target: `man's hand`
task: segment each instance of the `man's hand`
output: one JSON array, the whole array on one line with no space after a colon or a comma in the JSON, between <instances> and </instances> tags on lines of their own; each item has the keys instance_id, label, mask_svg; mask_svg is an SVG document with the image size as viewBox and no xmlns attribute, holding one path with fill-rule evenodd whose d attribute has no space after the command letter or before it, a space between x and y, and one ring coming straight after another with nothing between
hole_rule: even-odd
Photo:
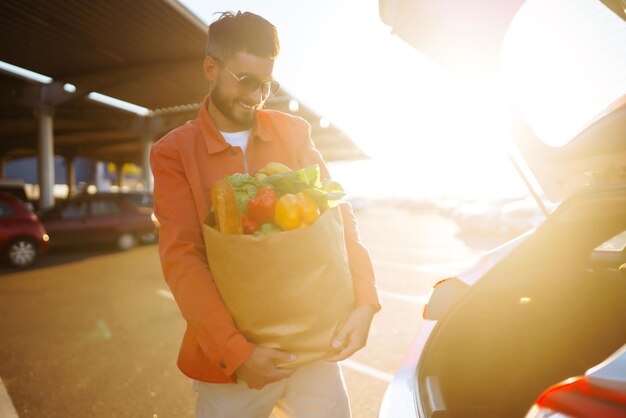
<instances>
[{"instance_id":1,"label":"man's hand","mask_svg":"<svg viewBox=\"0 0 626 418\"><path fill-rule=\"evenodd\" d=\"M257 346L250 356L235 372L236 377L246 382L250 388L256 389L260 389L269 383L275 382L281 380L290 376L296 370L286 370L275 367L274 360L282 362L288 362L296 360L295 354L291 354L279 351L274 349Z\"/></svg>"},{"instance_id":2,"label":"man's hand","mask_svg":"<svg viewBox=\"0 0 626 418\"><path fill-rule=\"evenodd\" d=\"M343 360L349 357L357 351L364 347L367 341L370 327L375 311L374 305L366 305L355 309L351 313L343 326L339 332L335 337L333 341L333 347L341 351L334 356L327 359L327 361L335 362Z\"/></svg>"}]
</instances>

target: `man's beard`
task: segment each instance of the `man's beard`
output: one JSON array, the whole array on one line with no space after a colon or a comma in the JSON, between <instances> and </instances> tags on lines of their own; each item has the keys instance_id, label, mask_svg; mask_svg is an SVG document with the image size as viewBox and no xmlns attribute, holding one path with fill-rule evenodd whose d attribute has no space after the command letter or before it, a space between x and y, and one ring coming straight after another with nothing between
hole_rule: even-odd
<instances>
[{"instance_id":1,"label":"man's beard","mask_svg":"<svg viewBox=\"0 0 626 418\"><path fill-rule=\"evenodd\" d=\"M228 119L232 122L242 127L244 130L249 129L253 126L256 118L256 110L246 114L241 114L237 115L234 108L240 101L247 104L247 102L238 98L229 98L222 94L221 89L217 87L212 91L210 96L212 102L219 111Z\"/></svg>"}]
</instances>

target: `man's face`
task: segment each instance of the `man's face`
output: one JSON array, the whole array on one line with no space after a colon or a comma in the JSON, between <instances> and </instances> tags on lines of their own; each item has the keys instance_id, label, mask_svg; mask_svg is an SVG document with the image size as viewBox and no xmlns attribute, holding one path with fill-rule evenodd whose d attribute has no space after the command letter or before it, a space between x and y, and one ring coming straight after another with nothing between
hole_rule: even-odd
<instances>
[{"instance_id":1,"label":"man's face","mask_svg":"<svg viewBox=\"0 0 626 418\"><path fill-rule=\"evenodd\" d=\"M211 100L209 112L214 119L220 130L231 132L246 130L251 128L255 120L255 113L263 104L263 96L260 88L250 92L242 91L237 79L243 76L250 76L260 80L267 80L271 78L274 63L272 59L259 57L245 53L239 52L231 58L217 63L217 74L210 94Z\"/></svg>"}]
</instances>

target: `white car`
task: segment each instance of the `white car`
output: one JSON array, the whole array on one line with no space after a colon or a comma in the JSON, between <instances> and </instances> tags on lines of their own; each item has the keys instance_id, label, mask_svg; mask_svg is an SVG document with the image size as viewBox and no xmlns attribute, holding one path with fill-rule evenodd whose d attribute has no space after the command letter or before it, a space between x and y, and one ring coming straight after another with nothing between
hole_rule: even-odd
<instances>
[{"instance_id":1,"label":"white car","mask_svg":"<svg viewBox=\"0 0 626 418\"><path fill-rule=\"evenodd\" d=\"M624 386L626 382L626 344L623 347L602 363L588 370L584 376L573 377L551 387L542 393L526 416L527 418L548 417L558 418L574 414L578 417L589 417L618 418L626 415L626 397L624 393Z\"/></svg>"},{"instance_id":2,"label":"white car","mask_svg":"<svg viewBox=\"0 0 626 418\"><path fill-rule=\"evenodd\" d=\"M502 235L512 238L528 231L538 226L546 219L546 215L542 211L535 200L531 198L526 198L507 203L503 206L498 214L498 232ZM555 209L556 205L551 205L549 201L544 201L544 205L550 214Z\"/></svg>"},{"instance_id":3,"label":"white car","mask_svg":"<svg viewBox=\"0 0 626 418\"><path fill-rule=\"evenodd\" d=\"M437 283L423 312L424 322L403 363L387 389L379 411L379 418L492 417L626 417L626 374L623 367L612 369L613 415L602 415L601 390L592 391L601 379L586 379L592 386L587 396L594 400L597 409L585 410L583 405L575 402L567 409L553 409L541 404L543 391L571 377L580 376L626 345L626 28L623 8L609 7L597 0L527 0L511 19L502 52L516 63L502 66L513 85L511 94L514 105L512 132L521 157L547 197L561 203L538 227L482 257L470 270ZM565 125L559 136L536 121L546 116ZM520 81L519 76L555 76L550 83L536 84ZM537 30L537 37L516 37L523 25ZM564 107L550 106L560 96ZM572 74L582 71L583 77L576 82ZM412 1L414 8L428 2ZM496 4L477 0L469 3ZM569 67L570 73L556 69ZM505 52L505 46L518 47ZM407 23L407 15L398 20Z\"/></svg>"}]
</instances>

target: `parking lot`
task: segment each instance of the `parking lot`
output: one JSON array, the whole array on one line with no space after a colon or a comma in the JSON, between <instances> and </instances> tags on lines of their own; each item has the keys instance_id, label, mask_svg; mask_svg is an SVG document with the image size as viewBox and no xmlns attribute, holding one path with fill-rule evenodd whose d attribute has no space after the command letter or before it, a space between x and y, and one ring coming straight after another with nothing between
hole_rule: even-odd
<instances>
[{"instance_id":1,"label":"parking lot","mask_svg":"<svg viewBox=\"0 0 626 418\"><path fill-rule=\"evenodd\" d=\"M22 271L2 268L0 278L0 332L4 336L0 345L0 378L19 417L111 417L193 417L194 397L189 380L178 371L175 363L184 323L162 277L156 245L146 245L122 253L102 247L87 252L53 251L33 268ZM430 211L414 212L389 206L371 205L357 212L362 238L371 251L384 309L375 317L367 347L342 364L355 418L375 418L386 386L402 358L420 324L421 304L435 282L468 266L487 249L496 245L497 241L481 239L463 240L459 238L456 224ZM0 396L0 412L8 411L5 397Z\"/></svg>"}]
</instances>

